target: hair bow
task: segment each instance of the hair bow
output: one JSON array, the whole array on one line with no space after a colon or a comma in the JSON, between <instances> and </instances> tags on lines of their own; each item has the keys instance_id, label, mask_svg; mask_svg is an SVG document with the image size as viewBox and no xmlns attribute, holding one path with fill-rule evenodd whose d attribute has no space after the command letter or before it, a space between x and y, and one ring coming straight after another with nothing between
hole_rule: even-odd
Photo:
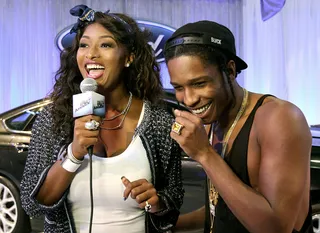
<instances>
[{"instance_id":1,"label":"hair bow","mask_svg":"<svg viewBox=\"0 0 320 233\"><path fill-rule=\"evenodd\" d=\"M133 31L131 27L126 21L114 14L110 13L110 10L108 10L103 13L110 16L111 16L111 17L119 22L121 22L124 26L126 30L129 34L132 34Z\"/></svg>"},{"instance_id":2,"label":"hair bow","mask_svg":"<svg viewBox=\"0 0 320 233\"><path fill-rule=\"evenodd\" d=\"M95 19L95 11L87 6L85 5L77 5L70 10L70 14L74 16L78 16L79 17L77 21L74 25L70 31L70 33L78 32L77 31L78 29L82 27L84 27L86 22L93 22ZM107 15L108 15L119 22L121 22L124 26L126 30L130 35L131 33L132 35L133 31L131 27L126 21L114 14L110 13L110 10L107 11L103 13Z\"/></svg>"},{"instance_id":3,"label":"hair bow","mask_svg":"<svg viewBox=\"0 0 320 233\"><path fill-rule=\"evenodd\" d=\"M70 33L78 32L77 31L77 30L85 25L85 22L92 22L94 21L94 17L95 11L87 6L85 5L77 5L70 10L70 14L74 16L78 16L79 17L77 21L74 25L70 31Z\"/></svg>"}]
</instances>

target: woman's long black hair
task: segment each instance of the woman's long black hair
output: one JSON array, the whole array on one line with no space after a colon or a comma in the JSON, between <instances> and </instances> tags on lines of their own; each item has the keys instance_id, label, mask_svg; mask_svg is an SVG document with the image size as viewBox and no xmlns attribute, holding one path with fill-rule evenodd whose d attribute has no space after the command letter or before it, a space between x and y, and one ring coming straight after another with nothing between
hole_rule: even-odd
<instances>
[{"instance_id":1,"label":"woman's long black hair","mask_svg":"<svg viewBox=\"0 0 320 233\"><path fill-rule=\"evenodd\" d=\"M52 110L54 125L54 129L56 132L62 129L69 134L66 139L68 142L72 141L73 134L74 120L72 114L72 96L80 92L80 84L83 79L77 64L76 54L79 47L79 42L87 26L92 23L99 23L114 35L116 41L124 46L127 50L129 54L134 54L134 59L130 67L124 68L124 73L120 75L125 79L124 82L128 91L132 92L133 96L154 103L158 101L162 95L163 90L160 78L160 69L155 59L154 53L151 47L148 43L148 39L150 35L146 30L142 31L131 17L123 14L114 14L129 24L132 30L129 33L122 21L117 20L109 15L101 12L95 12L95 18L94 22L86 22L84 26L79 28L75 38L71 47L63 50L60 55L60 67L55 76L55 83L53 91L49 96L53 101L53 106Z\"/></svg>"}]
</instances>

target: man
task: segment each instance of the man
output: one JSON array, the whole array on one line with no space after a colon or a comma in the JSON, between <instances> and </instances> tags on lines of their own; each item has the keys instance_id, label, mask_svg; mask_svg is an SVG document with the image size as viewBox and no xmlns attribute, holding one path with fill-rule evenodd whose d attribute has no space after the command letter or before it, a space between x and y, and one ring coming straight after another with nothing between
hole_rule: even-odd
<instances>
[{"instance_id":1,"label":"man","mask_svg":"<svg viewBox=\"0 0 320 233\"><path fill-rule=\"evenodd\" d=\"M242 232L273 233L312 232L310 201L310 168L311 134L305 118L300 109L293 104L270 95L266 95L250 92L238 85L236 78L238 73L247 68L247 64L236 55L234 36L228 28L211 21L201 21L187 24L178 29L167 42L165 48L165 56L170 76L171 83L174 87L177 100L186 106L190 112L175 110L176 119L172 127L171 137L177 141L186 154L201 164L207 175L207 183L206 204L203 208L180 216L176 226L176 231L182 230L200 229L205 225L205 232L224 233Z\"/></svg>"}]
</instances>

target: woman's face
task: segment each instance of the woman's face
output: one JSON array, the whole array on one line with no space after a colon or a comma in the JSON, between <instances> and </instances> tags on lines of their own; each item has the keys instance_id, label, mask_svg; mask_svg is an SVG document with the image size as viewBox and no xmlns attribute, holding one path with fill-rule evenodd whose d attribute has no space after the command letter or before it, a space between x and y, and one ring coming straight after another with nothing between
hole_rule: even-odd
<instances>
[{"instance_id":1,"label":"woman's face","mask_svg":"<svg viewBox=\"0 0 320 233\"><path fill-rule=\"evenodd\" d=\"M120 75L124 68L128 60L126 49L116 41L112 33L107 30L100 23L93 23L86 28L81 38L80 37L79 47L77 53L77 63L83 78L92 78L97 81L99 88L110 91L120 86L124 85Z\"/></svg>"}]
</instances>

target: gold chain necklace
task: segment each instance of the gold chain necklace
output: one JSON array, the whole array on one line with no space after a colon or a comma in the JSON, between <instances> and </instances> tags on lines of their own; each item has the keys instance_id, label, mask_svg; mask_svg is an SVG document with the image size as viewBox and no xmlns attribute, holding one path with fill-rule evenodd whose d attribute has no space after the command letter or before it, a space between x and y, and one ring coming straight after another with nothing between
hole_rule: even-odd
<instances>
[{"instance_id":1,"label":"gold chain necklace","mask_svg":"<svg viewBox=\"0 0 320 233\"><path fill-rule=\"evenodd\" d=\"M222 158L226 157L225 156L226 150L228 142L234 128L243 114L246 108L248 100L248 91L244 88L243 87L243 92L244 94L240 109L239 110L231 126L228 130L226 135L223 138L223 145L221 155ZM215 215L215 206L217 205L219 197L219 193L218 192L215 188L210 179L208 177L209 189L209 203L211 215L211 223L210 232L212 233L213 227L213 218ZM212 145L213 137L213 130L212 130L210 140Z\"/></svg>"},{"instance_id":2,"label":"gold chain necklace","mask_svg":"<svg viewBox=\"0 0 320 233\"><path fill-rule=\"evenodd\" d=\"M107 119L103 119L103 121L111 121L112 120L117 118L122 115L123 115L123 119L122 117L121 121L118 126L113 127L109 128L107 127L103 127L103 123L102 121L102 126L101 124L100 129L107 130L115 130L121 128L123 124L127 114L128 113L131 106L132 100L132 93L130 92L129 91L130 95L127 105L124 110L120 113L112 117Z\"/></svg>"},{"instance_id":3,"label":"gold chain necklace","mask_svg":"<svg viewBox=\"0 0 320 233\"><path fill-rule=\"evenodd\" d=\"M239 110L233 123L229 129L227 133L223 139L223 147L221 155L222 158L224 158L228 142L232 132L233 132L235 126L238 122L240 118L243 114L247 104L248 98L248 92L247 90L243 88L244 95L243 98L241 106Z\"/></svg>"}]
</instances>

